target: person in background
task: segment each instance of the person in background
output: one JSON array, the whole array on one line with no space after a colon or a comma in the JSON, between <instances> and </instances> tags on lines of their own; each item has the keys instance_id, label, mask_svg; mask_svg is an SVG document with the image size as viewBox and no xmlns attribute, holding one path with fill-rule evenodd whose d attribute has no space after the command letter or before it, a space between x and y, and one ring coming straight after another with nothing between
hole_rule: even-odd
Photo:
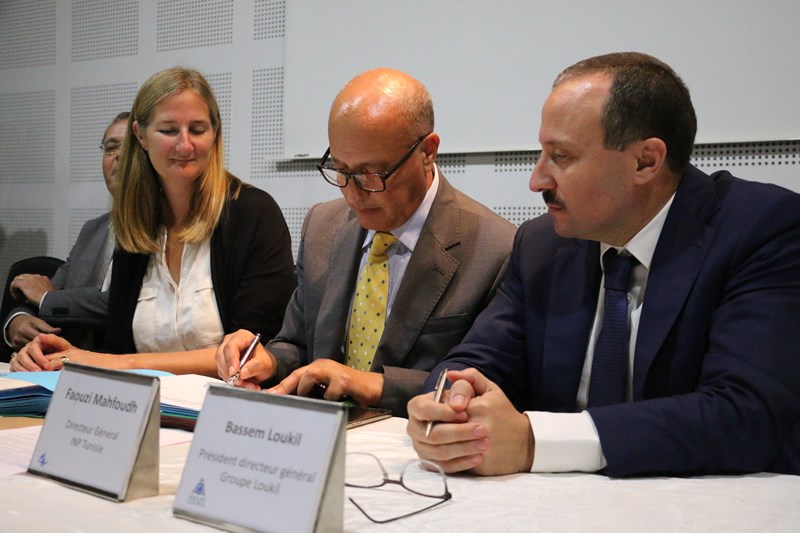
<instances>
[{"instance_id":1,"label":"person in background","mask_svg":"<svg viewBox=\"0 0 800 533\"><path fill-rule=\"evenodd\" d=\"M448 367L452 386L441 404L429 393L410 401L408 433L419 456L437 462L448 472L467 471L489 475L516 472L602 471L610 476L657 475L677 476L757 472L800 473L800 195L777 186L740 180L723 170L708 176L690 164L697 120L687 87L669 66L651 56L634 52L609 54L581 61L560 73L543 107L539 135L542 151L531 176L530 189L542 193L550 212L519 227L506 277L495 297L463 340L431 374Z\"/></svg>"},{"instance_id":2,"label":"person in background","mask_svg":"<svg viewBox=\"0 0 800 533\"><path fill-rule=\"evenodd\" d=\"M222 126L218 104L206 79L196 70L175 67L154 74L142 85L134 101L127 139L122 151L119 172L121 180L111 213L117 242L110 288L108 322L104 354L78 350L56 335L41 335L19 352L12 370L60 369L67 361L110 368L149 368L172 372L216 375L215 350L225 334L244 328L260 332L266 340L276 335L295 284L289 232L279 207L268 193L243 183L224 168Z\"/></svg>"},{"instance_id":3,"label":"person in background","mask_svg":"<svg viewBox=\"0 0 800 533\"><path fill-rule=\"evenodd\" d=\"M96 338L103 330L106 319L112 255L114 247L114 236L110 229L110 214L106 213L85 223L65 263L57 270L52 279L36 274L22 274L14 278L10 286L11 292L23 304L11 310L4 326L4 341L13 348L20 349L41 333L61 334L74 345L87 349L94 349L102 338ZM108 191L113 195L118 181L117 172L120 148L124 140L129 112L122 112L115 117L105 130L100 147L103 152L102 161L102 173Z\"/></svg>"},{"instance_id":4,"label":"person in background","mask_svg":"<svg viewBox=\"0 0 800 533\"><path fill-rule=\"evenodd\" d=\"M397 70L377 69L358 75L343 88L334 101L329 118L329 146L318 167L327 183L341 188L343 198L311 207L304 224L298 260L299 286L291 300L282 329L266 348L257 347L254 357L244 366L238 384L249 388L270 387L272 392L319 396L332 400L349 397L363 406L381 406L402 415L409 397L418 391L428 371L460 340L479 311L485 306L503 276L515 227L456 189L441 174L435 162L439 144L430 95L419 81ZM225 380L238 369L240 357L254 335L246 330L227 336L217 353L218 373Z\"/></svg>"}]
</instances>

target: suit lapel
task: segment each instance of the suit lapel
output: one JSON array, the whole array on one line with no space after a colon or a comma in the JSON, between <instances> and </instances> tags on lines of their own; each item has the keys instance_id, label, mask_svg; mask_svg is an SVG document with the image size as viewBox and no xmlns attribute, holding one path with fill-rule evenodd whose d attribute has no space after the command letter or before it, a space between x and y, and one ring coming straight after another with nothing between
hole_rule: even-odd
<instances>
[{"instance_id":1,"label":"suit lapel","mask_svg":"<svg viewBox=\"0 0 800 533\"><path fill-rule=\"evenodd\" d=\"M542 363L542 408L546 410L572 412L575 408L575 403L596 308L601 274L599 262L599 243L594 241L578 241L572 246L559 249L556 256L551 281Z\"/></svg>"},{"instance_id":2,"label":"suit lapel","mask_svg":"<svg viewBox=\"0 0 800 533\"><path fill-rule=\"evenodd\" d=\"M315 327L314 356L331 358L343 363L345 359L341 349L343 345L352 294L358 274L361 247L366 232L361 227L354 216L350 214L346 223L340 227L332 238L332 244L330 258L326 273L327 280L320 305Z\"/></svg>"},{"instance_id":3,"label":"suit lapel","mask_svg":"<svg viewBox=\"0 0 800 533\"><path fill-rule=\"evenodd\" d=\"M460 242L459 230L460 216L453 189L440 173L439 188L399 288L373 363L373 368L379 368L383 365L392 366L401 366L458 268L458 262L447 250Z\"/></svg>"},{"instance_id":4,"label":"suit lapel","mask_svg":"<svg viewBox=\"0 0 800 533\"><path fill-rule=\"evenodd\" d=\"M70 262L69 275L65 281L64 288L73 288L90 286L100 288L103 282L114 251L114 244L113 237L109 238L109 217L106 215L100 218L88 221L82 230L78 240L74 245L82 251L70 256Z\"/></svg>"},{"instance_id":5,"label":"suit lapel","mask_svg":"<svg viewBox=\"0 0 800 533\"><path fill-rule=\"evenodd\" d=\"M688 296L710 248L716 230L705 223L718 208L718 202L710 179L692 166L682 179L655 250L648 278L639 326L635 353L632 388L634 401L643 399L645 381L651 365L677 318Z\"/></svg>"},{"instance_id":6,"label":"suit lapel","mask_svg":"<svg viewBox=\"0 0 800 533\"><path fill-rule=\"evenodd\" d=\"M115 244L113 235L108 225L107 219L99 232L98 240L102 236L102 241L98 243L98 259L95 263L91 275L90 284L101 289L113 254Z\"/></svg>"}]
</instances>

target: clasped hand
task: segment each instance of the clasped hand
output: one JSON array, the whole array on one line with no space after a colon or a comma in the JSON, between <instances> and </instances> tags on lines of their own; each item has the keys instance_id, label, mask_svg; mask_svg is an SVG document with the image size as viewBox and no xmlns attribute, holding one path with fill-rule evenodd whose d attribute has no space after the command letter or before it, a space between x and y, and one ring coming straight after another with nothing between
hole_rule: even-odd
<instances>
[{"instance_id":1,"label":"clasped hand","mask_svg":"<svg viewBox=\"0 0 800 533\"><path fill-rule=\"evenodd\" d=\"M528 417L516 409L498 386L475 369L448 372L448 379L454 384L445 394L443 403L434 402L432 393L415 397L408 404L409 419L407 431L420 458L430 460L440 465L448 473L467 471L482 475L497 475L529 471L533 461L534 445L533 434ZM425 432L428 421L437 422L427 438Z\"/></svg>"}]
</instances>

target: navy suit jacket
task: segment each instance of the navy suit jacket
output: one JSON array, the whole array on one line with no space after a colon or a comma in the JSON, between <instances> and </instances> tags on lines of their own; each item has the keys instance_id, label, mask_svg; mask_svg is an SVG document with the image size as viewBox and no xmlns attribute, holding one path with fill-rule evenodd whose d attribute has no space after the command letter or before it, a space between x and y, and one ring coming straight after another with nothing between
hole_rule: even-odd
<instances>
[{"instance_id":1,"label":"navy suit jacket","mask_svg":"<svg viewBox=\"0 0 800 533\"><path fill-rule=\"evenodd\" d=\"M708 176L691 166L681 181L658 242L649 273L635 348L631 403L589 409L607 461L607 473L614 476L660 473L674 475L767 471L800 474L800 196L776 186L742 181L723 171ZM437 376L439 368L475 367L497 383L520 410L573 412L597 302L601 277L598 242L557 237L548 215L523 223L516 236L508 271L499 291L464 339L429 376Z\"/></svg>"}]
</instances>

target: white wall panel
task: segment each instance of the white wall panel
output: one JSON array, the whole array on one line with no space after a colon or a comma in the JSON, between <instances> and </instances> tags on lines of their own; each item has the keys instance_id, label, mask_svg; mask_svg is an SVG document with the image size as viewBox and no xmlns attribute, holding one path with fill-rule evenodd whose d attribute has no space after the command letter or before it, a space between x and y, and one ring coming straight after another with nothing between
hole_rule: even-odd
<instances>
[{"instance_id":1,"label":"white wall panel","mask_svg":"<svg viewBox=\"0 0 800 533\"><path fill-rule=\"evenodd\" d=\"M800 3L795 0L716 0L562 0L555 2L520 0L439 0L419 3L405 0L304 0L287 2L286 56L285 149L289 157L300 157L324 141L325 104L314 97L319 89L333 94L354 74L374 67L391 66L404 70L424 81L438 105L439 133L443 135L443 152L470 152L535 149L539 147L531 123L538 120L539 105L548 94L553 80L563 68L583 58L612 51L637 50L655 55L670 64L690 86L700 124L697 141L707 143L797 139L800 135L800 106L796 105L796 88L800 83ZM315 84L308 83L308 72L315 73Z\"/></svg>"},{"instance_id":2,"label":"white wall panel","mask_svg":"<svg viewBox=\"0 0 800 533\"><path fill-rule=\"evenodd\" d=\"M239 177L270 192L281 206L291 231L296 254L303 219L310 205L341 196L338 189L325 183L313 165L327 146L324 127L283 122L287 90L285 56L287 0L216 0L190 1L130 0L76 0L60 2L41 0L0 0L0 282L4 281L9 264L24 257L47 254L65 258L84 221L109 209L109 197L101 178L99 144L105 125L119 112L128 108L140 84L152 73L177 64L202 70L216 90L223 118L226 164ZM528 180L538 152L526 150L508 152L448 153L438 158L442 171L452 183L516 224L544 212L541 197L528 191ZM745 142L699 145L692 161L706 172L725 167L743 178L773 182L800 191L800 140L761 142L760 134ZM307 104L322 109L321 124L338 87L325 88L318 71L307 69L299 73ZM280 159L286 148L286 131L289 126L300 128L315 140L309 149L309 159L293 160ZM527 147L535 148L540 103L532 97L517 111L529 117ZM437 126L445 150L454 145L446 115L437 111ZM327 34L330 39L352 34L357 39L360 18L351 12L352 25ZM517 62L497 83L516 85L526 64ZM452 104L458 95L433 93L438 111ZM776 47L770 60L779 62L797 52ZM436 27L425 35L429 46L437 46ZM324 58L331 52L330 46L308 51ZM405 40L386 34L396 48L406 46ZM782 81L785 72L776 69L771 78ZM294 5L314 6L306 0L291 0ZM404 3L410 9L428 3ZM718 79L725 80L728 72L717 72ZM750 58L737 63L745 69ZM486 73L473 70L474 77Z\"/></svg>"},{"instance_id":3,"label":"white wall panel","mask_svg":"<svg viewBox=\"0 0 800 533\"><path fill-rule=\"evenodd\" d=\"M1 0L0 5L0 69L8 69L55 64L56 59L56 0L33 0L26 2L11 0Z\"/></svg>"},{"instance_id":4,"label":"white wall panel","mask_svg":"<svg viewBox=\"0 0 800 533\"><path fill-rule=\"evenodd\" d=\"M71 19L71 61L87 61L105 58L112 58L137 55L138 51L139 31L138 0L117 0L113 2L106 2L94 0L73 0Z\"/></svg>"}]
</instances>

